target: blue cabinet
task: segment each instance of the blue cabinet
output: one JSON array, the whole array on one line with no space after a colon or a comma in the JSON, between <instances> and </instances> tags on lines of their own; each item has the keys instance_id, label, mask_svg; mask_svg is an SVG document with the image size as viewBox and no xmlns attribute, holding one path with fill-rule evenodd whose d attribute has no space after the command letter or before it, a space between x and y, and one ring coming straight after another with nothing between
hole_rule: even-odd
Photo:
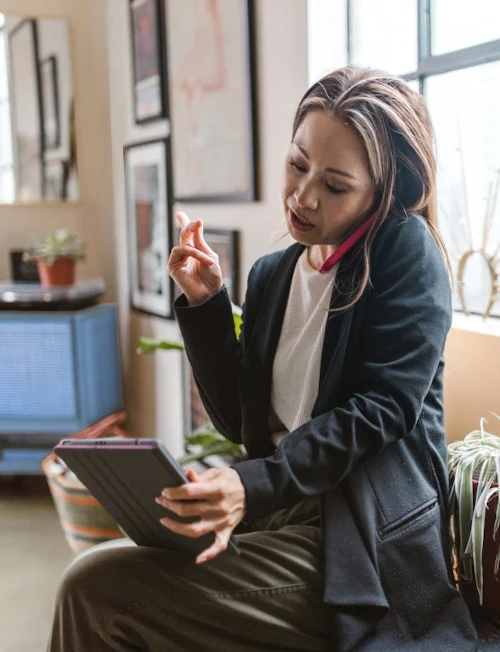
<instances>
[{"instance_id":1,"label":"blue cabinet","mask_svg":"<svg viewBox=\"0 0 500 652\"><path fill-rule=\"evenodd\" d=\"M81 310L57 312L33 311L0 311L0 474L25 473L40 473L39 462L59 440L89 426L110 414L123 408L122 386L116 309L115 304L103 304Z\"/></svg>"}]
</instances>

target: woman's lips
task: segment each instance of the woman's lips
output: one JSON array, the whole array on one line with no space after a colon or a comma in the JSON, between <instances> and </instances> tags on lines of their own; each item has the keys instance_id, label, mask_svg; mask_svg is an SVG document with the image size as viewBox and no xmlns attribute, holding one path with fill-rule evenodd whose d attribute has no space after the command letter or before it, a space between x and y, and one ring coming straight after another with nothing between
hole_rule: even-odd
<instances>
[{"instance_id":1,"label":"woman's lips","mask_svg":"<svg viewBox=\"0 0 500 652\"><path fill-rule=\"evenodd\" d=\"M302 232L311 230L315 226L298 217L290 208L289 210L291 223L295 230L302 231Z\"/></svg>"}]
</instances>

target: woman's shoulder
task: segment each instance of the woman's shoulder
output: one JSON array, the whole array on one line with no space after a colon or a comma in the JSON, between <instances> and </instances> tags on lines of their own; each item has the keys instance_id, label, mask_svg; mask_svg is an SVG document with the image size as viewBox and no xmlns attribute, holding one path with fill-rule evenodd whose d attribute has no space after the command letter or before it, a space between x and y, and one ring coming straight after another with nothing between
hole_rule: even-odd
<instances>
[{"instance_id":1,"label":"woman's shoulder","mask_svg":"<svg viewBox=\"0 0 500 652\"><path fill-rule=\"evenodd\" d=\"M430 231L426 220L420 213L394 212L389 214L378 231L377 238L382 240L392 236L405 237L417 240L425 237L426 232Z\"/></svg>"},{"instance_id":2,"label":"woman's shoulder","mask_svg":"<svg viewBox=\"0 0 500 652\"><path fill-rule=\"evenodd\" d=\"M441 249L426 219L418 213L394 213L389 215L380 228L374 240L372 254L372 264L375 266L391 264L405 266L418 264L419 269L425 263L435 269L440 268L446 273L446 262Z\"/></svg>"}]
</instances>

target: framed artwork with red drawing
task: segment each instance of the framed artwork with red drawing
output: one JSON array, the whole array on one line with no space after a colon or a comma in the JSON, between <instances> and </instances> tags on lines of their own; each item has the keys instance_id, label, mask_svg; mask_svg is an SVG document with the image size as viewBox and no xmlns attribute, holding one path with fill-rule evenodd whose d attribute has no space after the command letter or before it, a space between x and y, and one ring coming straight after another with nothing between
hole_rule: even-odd
<instances>
[{"instance_id":1,"label":"framed artwork with red drawing","mask_svg":"<svg viewBox=\"0 0 500 652\"><path fill-rule=\"evenodd\" d=\"M166 0L166 37L168 56L170 113L172 133L174 186L176 200L193 202L250 201L257 199L256 180L256 158L255 91L253 44L253 0L190 0L186 2Z\"/></svg>"}]
</instances>

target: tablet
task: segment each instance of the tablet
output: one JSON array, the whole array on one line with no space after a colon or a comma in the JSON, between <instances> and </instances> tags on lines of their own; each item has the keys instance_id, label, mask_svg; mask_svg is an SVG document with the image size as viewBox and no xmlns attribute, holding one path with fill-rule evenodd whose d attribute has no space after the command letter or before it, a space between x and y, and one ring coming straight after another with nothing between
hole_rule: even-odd
<instances>
[{"instance_id":1,"label":"tablet","mask_svg":"<svg viewBox=\"0 0 500 652\"><path fill-rule=\"evenodd\" d=\"M215 538L213 532L198 538L186 537L173 532L158 522L165 515L180 522L195 522L197 517L183 518L157 504L155 499L165 487L181 485L189 481L183 469L159 441L152 439L120 439L115 437L98 439L64 439L53 450L67 465L116 521L126 534L138 545L187 552L197 555L211 545ZM226 553L239 554L236 540L231 536Z\"/></svg>"}]
</instances>

